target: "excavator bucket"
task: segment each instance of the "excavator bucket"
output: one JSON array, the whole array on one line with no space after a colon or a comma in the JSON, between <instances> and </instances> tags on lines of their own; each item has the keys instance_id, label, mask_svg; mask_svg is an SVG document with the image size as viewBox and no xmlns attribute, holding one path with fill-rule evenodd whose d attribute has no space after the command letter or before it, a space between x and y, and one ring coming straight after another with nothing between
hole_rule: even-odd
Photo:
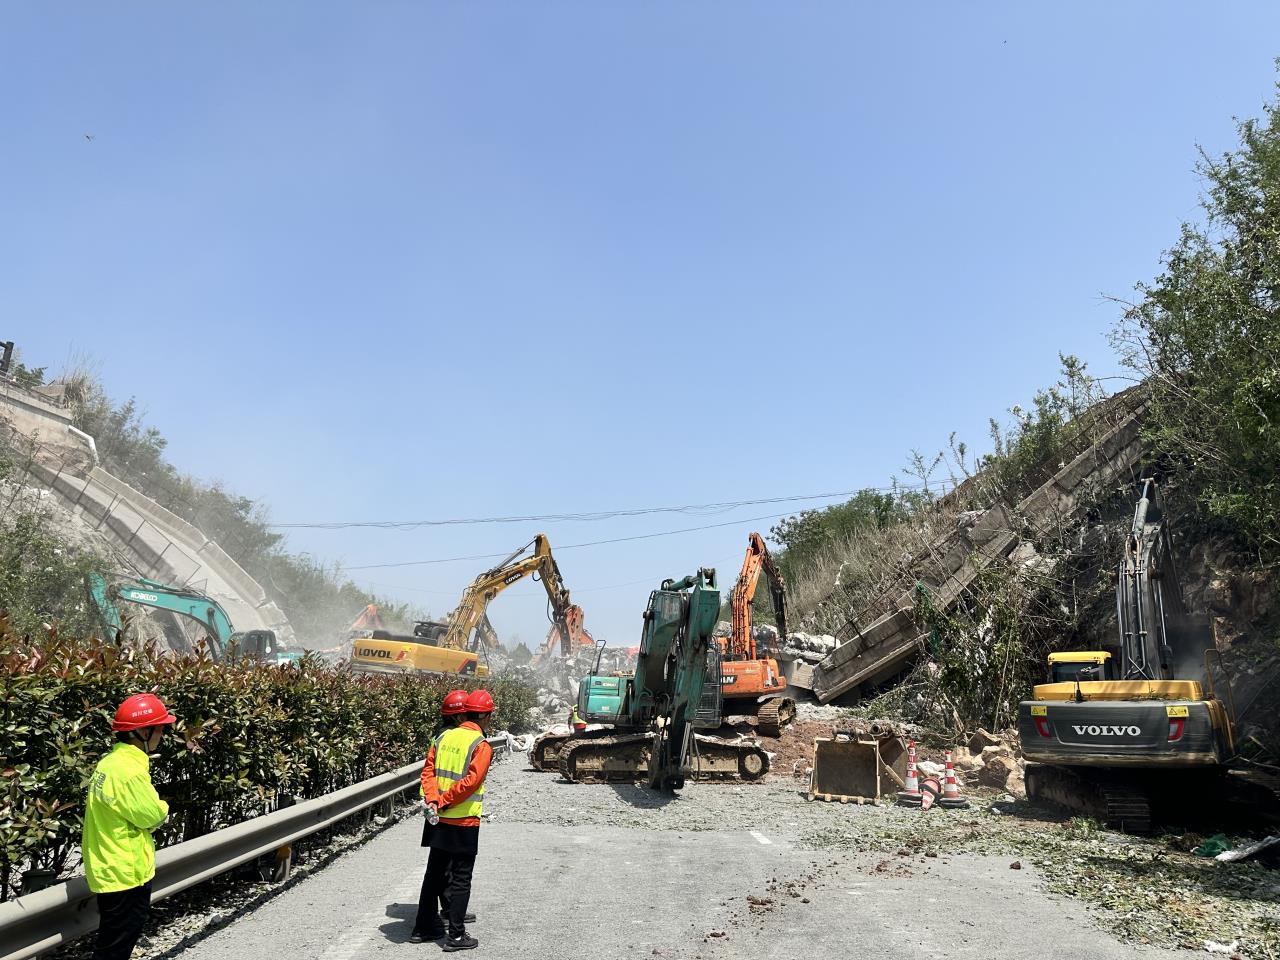
<instances>
[{"instance_id":1,"label":"excavator bucket","mask_svg":"<svg viewBox=\"0 0 1280 960\"><path fill-rule=\"evenodd\" d=\"M873 803L881 797L881 770L880 743L876 740L853 740L817 738L814 743L814 758L808 800L816 800L863 803Z\"/></svg>"}]
</instances>

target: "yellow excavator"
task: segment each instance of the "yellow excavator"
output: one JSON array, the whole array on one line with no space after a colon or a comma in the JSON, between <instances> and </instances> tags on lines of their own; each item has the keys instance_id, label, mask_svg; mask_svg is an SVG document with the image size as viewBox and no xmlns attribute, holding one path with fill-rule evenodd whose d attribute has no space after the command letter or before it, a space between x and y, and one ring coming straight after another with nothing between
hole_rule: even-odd
<instances>
[{"instance_id":1,"label":"yellow excavator","mask_svg":"<svg viewBox=\"0 0 1280 960\"><path fill-rule=\"evenodd\" d=\"M1220 775L1236 751L1229 685L1224 683L1225 701L1216 695L1210 663L1217 653L1207 618L1187 614L1172 561L1168 526L1158 500L1155 480L1145 479L1117 574L1117 649L1050 654L1048 682L1035 686L1032 699L1019 704L1018 726L1023 754L1027 760L1026 787L1029 799L1048 799L1098 816L1121 831L1144 833L1152 826L1152 801L1162 796L1189 795L1189 779L1193 774Z\"/></svg>"},{"instance_id":2,"label":"yellow excavator","mask_svg":"<svg viewBox=\"0 0 1280 960\"><path fill-rule=\"evenodd\" d=\"M527 576L541 581L548 596L549 618L566 654L571 650L577 637L585 634L582 609L572 602L545 535L539 533L534 539L513 553L496 566L480 574L466 588L459 603L446 621L422 621L415 626L413 637L380 637L376 630L370 639L353 641L352 665L354 669L369 672L424 672L487 675L488 667L477 663L479 653L497 645L498 638L487 618L487 606L503 590Z\"/></svg>"}]
</instances>

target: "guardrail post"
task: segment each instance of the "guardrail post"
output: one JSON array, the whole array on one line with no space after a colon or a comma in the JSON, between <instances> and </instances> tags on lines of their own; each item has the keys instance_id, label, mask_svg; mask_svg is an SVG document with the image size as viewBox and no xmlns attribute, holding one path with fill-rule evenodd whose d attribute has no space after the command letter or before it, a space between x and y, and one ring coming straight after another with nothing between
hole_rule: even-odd
<instances>
[{"instance_id":1,"label":"guardrail post","mask_svg":"<svg viewBox=\"0 0 1280 960\"><path fill-rule=\"evenodd\" d=\"M275 861L270 874L270 881L276 883L283 883L290 877L293 860L293 844L289 843L275 850ZM292 795L281 795L277 809L282 809L296 805L297 799Z\"/></svg>"}]
</instances>

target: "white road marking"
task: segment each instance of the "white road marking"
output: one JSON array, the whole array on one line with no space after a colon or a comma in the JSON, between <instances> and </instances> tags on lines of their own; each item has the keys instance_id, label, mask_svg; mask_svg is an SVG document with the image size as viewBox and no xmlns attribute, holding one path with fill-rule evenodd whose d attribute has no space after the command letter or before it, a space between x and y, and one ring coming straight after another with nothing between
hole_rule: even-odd
<instances>
[{"instance_id":1,"label":"white road marking","mask_svg":"<svg viewBox=\"0 0 1280 960\"><path fill-rule=\"evenodd\" d=\"M577 836L572 838L572 842L576 844L586 844L590 842L589 838L582 836Z\"/></svg>"},{"instance_id":2,"label":"white road marking","mask_svg":"<svg viewBox=\"0 0 1280 960\"><path fill-rule=\"evenodd\" d=\"M771 845L772 841L761 833L753 830L749 832L761 845Z\"/></svg>"},{"instance_id":3,"label":"white road marking","mask_svg":"<svg viewBox=\"0 0 1280 960\"><path fill-rule=\"evenodd\" d=\"M373 937L380 932L378 924L386 918L386 907L380 907L365 914L347 928L346 932L330 945L320 956L320 960L352 960ZM403 891L396 897L397 903L401 899L417 898L418 887L411 890Z\"/></svg>"}]
</instances>

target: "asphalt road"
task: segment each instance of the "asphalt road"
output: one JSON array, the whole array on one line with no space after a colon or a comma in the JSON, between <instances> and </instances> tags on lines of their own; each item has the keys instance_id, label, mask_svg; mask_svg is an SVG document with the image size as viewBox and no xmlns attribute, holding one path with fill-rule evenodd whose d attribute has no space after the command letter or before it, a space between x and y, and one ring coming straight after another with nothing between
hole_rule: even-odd
<instances>
[{"instance_id":1,"label":"asphalt road","mask_svg":"<svg viewBox=\"0 0 1280 960\"><path fill-rule=\"evenodd\" d=\"M675 802L655 805L644 793L625 788L560 784L510 761L495 767L486 804L495 820L483 826L472 901L480 955L517 960L659 957L710 960L852 956L887 958L1069 958L1170 957L1185 955L1121 944L1093 924L1081 904L1041 894L1032 869L1010 870L1010 858L857 854L805 849L796 843L801 831L823 817L844 826L875 811L805 803L784 785L743 790L721 785L692 785ZM422 821L414 816L178 954L184 960L264 960L281 956L327 960L365 960L439 954L436 944L408 944L426 852L418 845ZM739 825L734 811L793 811L795 818L749 816Z\"/></svg>"}]
</instances>

